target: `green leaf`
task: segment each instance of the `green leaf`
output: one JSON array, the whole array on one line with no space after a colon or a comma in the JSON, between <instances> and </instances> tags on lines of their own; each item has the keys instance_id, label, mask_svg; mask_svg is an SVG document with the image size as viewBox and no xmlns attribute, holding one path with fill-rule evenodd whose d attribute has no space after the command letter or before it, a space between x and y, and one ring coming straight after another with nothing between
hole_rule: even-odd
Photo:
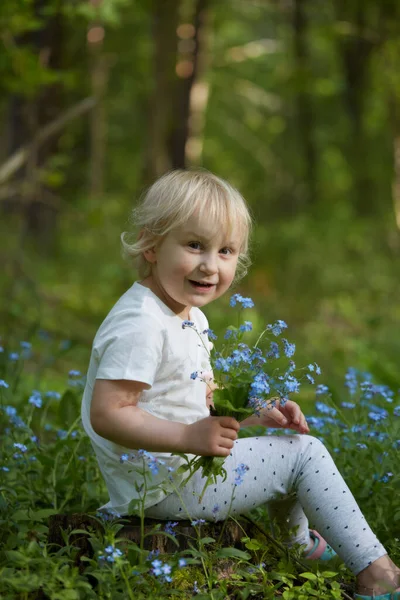
<instances>
[{"instance_id":1,"label":"green leaf","mask_svg":"<svg viewBox=\"0 0 400 600\"><path fill-rule=\"evenodd\" d=\"M249 539L249 541L245 542L245 547L249 550L258 551L256 550L261 550L263 546L258 540L254 539Z\"/></svg>"},{"instance_id":2,"label":"green leaf","mask_svg":"<svg viewBox=\"0 0 400 600\"><path fill-rule=\"evenodd\" d=\"M68 429L75 420L77 415L79 412L79 408L76 394L71 390L66 390L58 404L58 415L61 422L64 428Z\"/></svg>"},{"instance_id":3,"label":"green leaf","mask_svg":"<svg viewBox=\"0 0 400 600\"><path fill-rule=\"evenodd\" d=\"M8 560L15 563L21 563L25 564L25 563L29 562L29 558L25 556L25 555L18 551L11 550L7 550L6 549L5 554Z\"/></svg>"},{"instance_id":4,"label":"green leaf","mask_svg":"<svg viewBox=\"0 0 400 600\"><path fill-rule=\"evenodd\" d=\"M94 499L98 497L98 486L95 482L87 481L88 482L84 482L82 486L82 490L85 491L90 499Z\"/></svg>"},{"instance_id":5,"label":"green leaf","mask_svg":"<svg viewBox=\"0 0 400 600\"><path fill-rule=\"evenodd\" d=\"M49 517L50 516L58 513L58 511L54 509L48 508L50 509L43 509L33 512L31 516L32 520L41 520Z\"/></svg>"},{"instance_id":6,"label":"green leaf","mask_svg":"<svg viewBox=\"0 0 400 600\"><path fill-rule=\"evenodd\" d=\"M234 395L233 402L225 396L229 393L227 389L216 390L214 391L213 400L216 412L217 415L224 416L230 416L235 417L243 414L248 415L253 413L253 411L247 407L248 399L248 390L244 391L241 387Z\"/></svg>"},{"instance_id":7,"label":"green leaf","mask_svg":"<svg viewBox=\"0 0 400 600\"><path fill-rule=\"evenodd\" d=\"M222 548L215 553L215 556L219 558L227 557L238 558L244 560L249 560L251 557L249 553L240 550L235 548Z\"/></svg>"},{"instance_id":8,"label":"green leaf","mask_svg":"<svg viewBox=\"0 0 400 600\"><path fill-rule=\"evenodd\" d=\"M302 577L309 580L314 581L315 581L319 578L313 573L309 572L305 572L305 573L300 574L300 577Z\"/></svg>"},{"instance_id":9,"label":"green leaf","mask_svg":"<svg viewBox=\"0 0 400 600\"><path fill-rule=\"evenodd\" d=\"M12 520L19 521L27 521L31 520L31 516L29 515L27 510L25 510L19 509L21 510L17 510L11 517Z\"/></svg>"},{"instance_id":10,"label":"green leaf","mask_svg":"<svg viewBox=\"0 0 400 600\"><path fill-rule=\"evenodd\" d=\"M46 455L43 453L38 453L37 458L38 462L44 466L45 467L47 467L52 468L54 465L54 458Z\"/></svg>"},{"instance_id":11,"label":"green leaf","mask_svg":"<svg viewBox=\"0 0 400 600\"><path fill-rule=\"evenodd\" d=\"M204 537L199 540L199 542L203 544L207 544L214 543L215 541L215 539L211 537Z\"/></svg>"}]
</instances>

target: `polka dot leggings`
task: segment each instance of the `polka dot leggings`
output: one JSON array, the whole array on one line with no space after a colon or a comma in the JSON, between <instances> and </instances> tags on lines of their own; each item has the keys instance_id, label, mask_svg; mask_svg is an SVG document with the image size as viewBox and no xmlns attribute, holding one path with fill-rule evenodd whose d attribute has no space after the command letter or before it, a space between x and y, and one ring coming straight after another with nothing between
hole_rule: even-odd
<instances>
[{"instance_id":1,"label":"polka dot leggings","mask_svg":"<svg viewBox=\"0 0 400 600\"><path fill-rule=\"evenodd\" d=\"M232 515L243 514L258 506L267 503L270 515L283 533L293 531L288 543L309 544L309 521L329 543L355 575L386 553L367 523L347 485L344 481L325 446L316 438L306 435L288 435L245 438L237 440L225 464L227 479L223 482L219 479L208 487L201 502L198 501L205 482L198 471L180 491L180 495L173 493L157 504L147 509L146 516L159 519L179 520L190 519L223 520L228 516L230 506ZM235 486L236 469L242 462L250 468L243 474L241 485Z\"/></svg>"}]
</instances>

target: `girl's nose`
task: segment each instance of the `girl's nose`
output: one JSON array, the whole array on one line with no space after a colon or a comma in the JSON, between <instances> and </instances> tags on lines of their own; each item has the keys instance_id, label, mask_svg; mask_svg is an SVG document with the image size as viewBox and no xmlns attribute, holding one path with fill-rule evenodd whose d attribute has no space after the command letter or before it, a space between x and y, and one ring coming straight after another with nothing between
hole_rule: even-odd
<instances>
[{"instance_id":1,"label":"girl's nose","mask_svg":"<svg viewBox=\"0 0 400 600\"><path fill-rule=\"evenodd\" d=\"M216 272L217 270L217 259L214 255L208 254L207 255L203 255L202 260L200 267L200 270L205 273L211 274Z\"/></svg>"}]
</instances>

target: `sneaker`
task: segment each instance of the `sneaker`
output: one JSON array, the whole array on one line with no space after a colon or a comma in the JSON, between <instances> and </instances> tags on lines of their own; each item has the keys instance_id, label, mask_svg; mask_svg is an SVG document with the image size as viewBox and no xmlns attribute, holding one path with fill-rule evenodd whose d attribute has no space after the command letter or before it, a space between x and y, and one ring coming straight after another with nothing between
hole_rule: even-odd
<instances>
[{"instance_id":1,"label":"sneaker","mask_svg":"<svg viewBox=\"0 0 400 600\"><path fill-rule=\"evenodd\" d=\"M310 538L314 542L313 546L304 557L307 560L315 560L328 561L336 557L337 555L333 548L329 546L325 539L315 530L310 530Z\"/></svg>"},{"instance_id":2,"label":"sneaker","mask_svg":"<svg viewBox=\"0 0 400 600\"><path fill-rule=\"evenodd\" d=\"M391 593L388 593L379 595L369 596L357 594L354 594L354 600L400 600L400 588Z\"/></svg>"}]
</instances>

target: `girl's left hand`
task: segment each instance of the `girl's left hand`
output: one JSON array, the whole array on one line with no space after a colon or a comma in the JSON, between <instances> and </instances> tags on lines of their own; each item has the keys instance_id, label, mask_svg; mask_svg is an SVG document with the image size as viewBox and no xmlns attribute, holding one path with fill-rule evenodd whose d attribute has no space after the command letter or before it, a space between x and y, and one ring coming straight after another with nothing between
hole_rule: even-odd
<instances>
[{"instance_id":1,"label":"girl's left hand","mask_svg":"<svg viewBox=\"0 0 400 600\"><path fill-rule=\"evenodd\" d=\"M202 380L206 383L207 387L206 396L206 404L208 409L210 409L210 407L214 408L213 399L213 394L214 390L218 387L215 383L213 377L213 373L212 371L208 371L201 374Z\"/></svg>"},{"instance_id":2,"label":"girl's left hand","mask_svg":"<svg viewBox=\"0 0 400 600\"><path fill-rule=\"evenodd\" d=\"M265 427L278 428L287 428L305 434L310 431L305 417L297 403L289 400L282 406L277 399L275 407L269 410L265 408L260 411L259 424Z\"/></svg>"}]
</instances>

